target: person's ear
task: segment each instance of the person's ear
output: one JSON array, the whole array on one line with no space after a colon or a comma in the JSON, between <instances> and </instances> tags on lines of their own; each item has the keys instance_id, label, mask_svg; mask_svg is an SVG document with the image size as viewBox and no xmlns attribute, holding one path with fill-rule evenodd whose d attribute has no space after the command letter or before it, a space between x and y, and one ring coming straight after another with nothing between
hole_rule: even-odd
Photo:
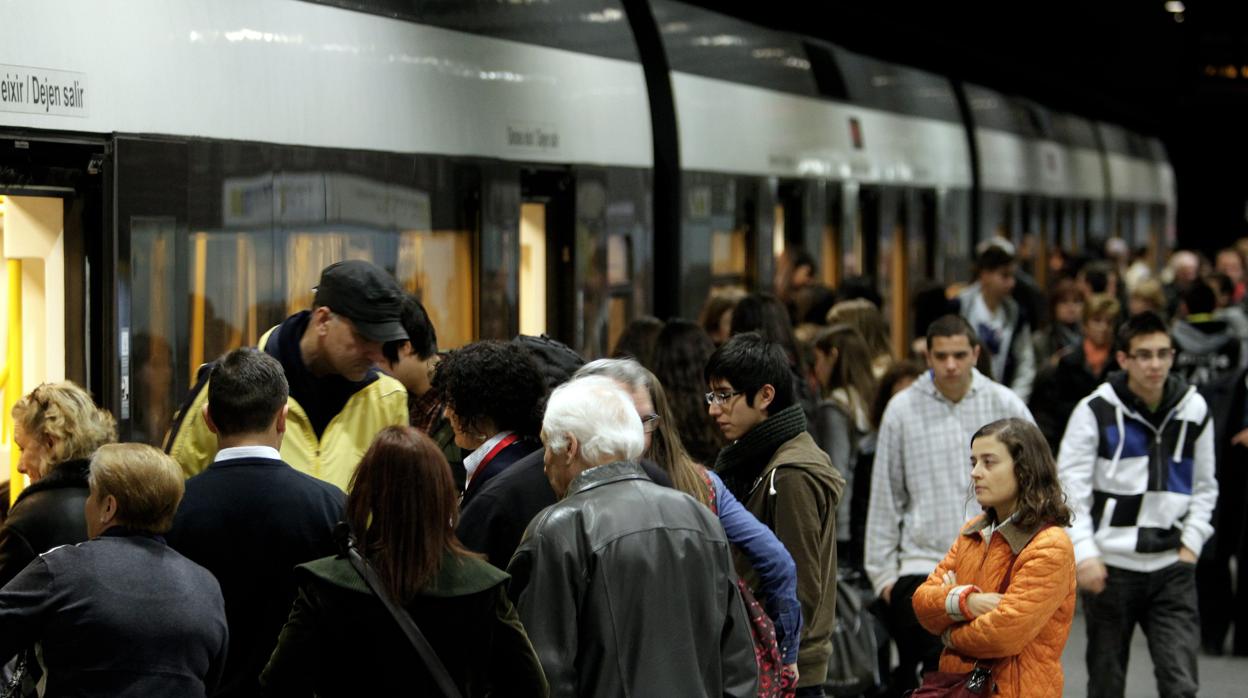
<instances>
[{"instance_id":1,"label":"person's ear","mask_svg":"<svg viewBox=\"0 0 1248 698\"><path fill-rule=\"evenodd\" d=\"M1118 350L1115 354L1119 367L1125 367L1127 361L1129 357L1124 351Z\"/></svg>"},{"instance_id":2,"label":"person's ear","mask_svg":"<svg viewBox=\"0 0 1248 698\"><path fill-rule=\"evenodd\" d=\"M569 464L576 460L580 452L579 443L576 437L572 434L568 434L568 446L565 452Z\"/></svg>"},{"instance_id":3,"label":"person's ear","mask_svg":"<svg viewBox=\"0 0 1248 698\"><path fill-rule=\"evenodd\" d=\"M109 494L104 497L100 513L101 519L101 524L107 524L113 522L116 518L118 511L118 506L117 501L114 495Z\"/></svg>"},{"instance_id":4,"label":"person's ear","mask_svg":"<svg viewBox=\"0 0 1248 698\"><path fill-rule=\"evenodd\" d=\"M275 418L274 427L277 434L282 435L286 430L287 417L289 410L289 403L282 405Z\"/></svg>"},{"instance_id":5,"label":"person's ear","mask_svg":"<svg viewBox=\"0 0 1248 698\"><path fill-rule=\"evenodd\" d=\"M208 404L205 404L202 409L202 413L205 424L211 433L216 434L220 433L211 416Z\"/></svg>"},{"instance_id":6,"label":"person's ear","mask_svg":"<svg viewBox=\"0 0 1248 698\"><path fill-rule=\"evenodd\" d=\"M977 345L972 347L972 365L978 365L979 360L982 348L982 345Z\"/></svg>"},{"instance_id":7,"label":"person's ear","mask_svg":"<svg viewBox=\"0 0 1248 698\"><path fill-rule=\"evenodd\" d=\"M754 399L754 408L764 411L771 405L775 398L776 391L773 385L769 384L764 384L757 392Z\"/></svg>"},{"instance_id":8,"label":"person's ear","mask_svg":"<svg viewBox=\"0 0 1248 698\"><path fill-rule=\"evenodd\" d=\"M328 333L328 325L329 321L332 317L332 311L326 306L322 306L313 311L311 322L313 323L318 334L323 336Z\"/></svg>"}]
</instances>

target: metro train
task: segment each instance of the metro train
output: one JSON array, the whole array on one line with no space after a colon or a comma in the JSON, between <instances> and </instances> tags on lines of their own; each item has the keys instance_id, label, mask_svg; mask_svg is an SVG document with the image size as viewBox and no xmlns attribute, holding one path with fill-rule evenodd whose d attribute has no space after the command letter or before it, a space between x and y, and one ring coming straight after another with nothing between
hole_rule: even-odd
<instances>
[{"instance_id":1,"label":"metro train","mask_svg":"<svg viewBox=\"0 0 1248 698\"><path fill-rule=\"evenodd\" d=\"M0 220L6 266L7 399L44 380L70 378L87 386L118 417L120 438L158 443L199 365L233 346L251 343L288 313L308 305L321 267L341 258L370 258L423 298L446 349L479 339L546 332L590 356L605 353L630 319L645 314L694 317L710 291L725 288L769 288L780 252L799 246L817 258L821 279L832 287L852 274L876 277L899 345L909 332L910 295L925 282L966 278L975 242L994 234L1012 238L1031 260L1055 245L1079 249L1114 234L1158 257L1174 242L1173 174L1160 141L1021 98L858 54L819 39L771 30L673 0L312 0L137 0L120 5L73 0L5 4L0 37Z\"/></svg>"}]
</instances>

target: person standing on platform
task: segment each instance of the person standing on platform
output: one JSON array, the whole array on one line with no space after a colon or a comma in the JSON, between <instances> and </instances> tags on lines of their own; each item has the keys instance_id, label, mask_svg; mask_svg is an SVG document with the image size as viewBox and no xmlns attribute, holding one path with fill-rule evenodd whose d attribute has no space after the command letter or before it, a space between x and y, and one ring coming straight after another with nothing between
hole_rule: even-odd
<instances>
[{"instance_id":1,"label":"person standing on platform","mask_svg":"<svg viewBox=\"0 0 1248 698\"><path fill-rule=\"evenodd\" d=\"M1163 321L1156 314L1146 313L1130 318L1119 331L1117 358L1125 370L1115 374L1077 405L1059 448L1059 471L1075 519L1070 528L1087 626L1088 695L1094 698L1123 696L1131 639L1137 622L1147 634L1159 695L1170 697L1196 696L1198 688L1197 651L1199 646L1195 567L1202 548L1213 532L1212 516L1218 494L1214 465L1214 431L1205 399L1180 377L1171 373L1176 351Z\"/></svg>"},{"instance_id":2,"label":"person standing on platform","mask_svg":"<svg viewBox=\"0 0 1248 698\"><path fill-rule=\"evenodd\" d=\"M846 482L806 429L807 423L802 406L797 400L788 357L782 345L751 331L734 336L712 354L703 373L710 391L706 394L708 411L730 443L719 454L714 468L731 494L771 530L790 552L797 568L797 596L802 609L803 629L799 640L797 697L822 698L832 650L837 576L836 526L837 510ZM760 581L753 569L742 569L744 579L754 589Z\"/></svg>"},{"instance_id":3,"label":"person standing on platform","mask_svg":"<svg viewBox=\"0 0 1248 698\"><path fill-rule=\"evenodd\" d=\"M185 494L166 539L172 548L212 572L220 584L231 631L229 657L216 696L254 696L259 690L258 678L273 651L295 595L294 566L336 552L332 531L342 515L346 495L336 487L297 471L281 460L279 453L288 422L287 383L280 362L255 348L239 348L225 355L212 369L205 423L218 437L220 447L211 466L187 481Z\"/></svg>"},{"instance_id":4,"label":"person standing on platform","mask_svg":"<svg viewBox=\"0 0 1248 698\"><path fill-rule=\"evenodd\" d=\"M383 343L409 341L400 321L402 291L390 274L367 261L353 260L333 263L322 272L311 310L296 313L266 333L258 345L282 364L289 387L287 430L281 449L282 459L293 467L345 490L358 462L378 431L386 426L408 424L407 393L400 382L374 368L383 358ZM208 365L200 369L201 378L178 412L164 448L179 463L189 478L211 465L218 445L203 416L208 397Z\"/></svg>"},{"instance_id":5,"label":"person standing on platform","mask_svg":"<svg viewBox=\"0 0 1248 698\"><path fill-rule=\"evenodd\" d=\"M559 500L533 520L509 565L510 591L548 679L552 696L712 696L750 698L757 693L757 669L747 616L737 586L729 543L715 514L692 497L652 482L637 463L644 447L643 425L629 397L613 379L586 375L556 389L548 402L542 429L546 474Z\"/></svg>"},{"instance_id":6,"label":"person standing on platform","mask_svg":"<svg viewBox=\"0 0 1248 698\"><path fill-rule=\"evenodd\" d=\"M976 280L958 295L955 302L959 314L967 320L977 333L980 346L988 350L993 376L1011 389L1025 402L1030 395L1036 371L1031 321L1025 309L1010 295L1015 287L1016 259L1012 251L998 242L984 247L975 260Z\"/></svg>"},{"instance_id":7,"label":"person standing on platform","mask_svg":"<svg viewBox=\"0 0 1248 698\"><path fill-rule=\"evenodd\" d=\"M1011 416L1033 422L1030 412L1014 392L982 375L975 367L980 352L979 335L962 316L947 315L933 322L927 332L929 371L890 400L878 432L867 522L864 566L874 590L886 604L891 635L896 643L901 660L889 684L889 695L899 696L918 685L918 669L936 670L942 643L920 626L912 606L912 595L944 557L950 541L957 538L965 521L980 512L970 506L970 470L967 466L967 444L982 425Z\"/></svg>"}]
</instances>

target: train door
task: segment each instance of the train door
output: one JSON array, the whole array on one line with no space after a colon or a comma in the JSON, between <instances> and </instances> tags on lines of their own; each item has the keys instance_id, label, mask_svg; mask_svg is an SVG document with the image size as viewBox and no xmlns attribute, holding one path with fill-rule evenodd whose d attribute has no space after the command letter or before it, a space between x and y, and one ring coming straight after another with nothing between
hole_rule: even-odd
<instances>
[{"instance_id":1,"label":"train door","mask_svg":"<svg viewBox=\"0 0 1248 698\"><path fill-rule=\"evenodd\" d=\"M573 178L569 172L560 170L526 170L521 175L520 247L519 264L519 333L534 335L546 334L572 346L577 346L579 312L575 270L575 190Z\"/></svg>"},{"instance_id":2,"label":"train door","mask_svg":"<svg viewBox=\"0 0 1248 698\"><path fill-rule=\"evenodd\" d=\"M19 494L26 482L16 469L19 452L13 441L12 406L19 398L43 382L71 380L83 386L99 399L107 397L101 363L111 344L103 331L101 314L111 303L101 296L103 271L103 172L106 160L106 142L93 140L73 141L0 136L0 246L4 260L0 267L0 348L0 387L3 391L3 439L0 456L7 465L0 467L0 482L8 482L10 502ZM115 409L107 399L102 399L104 406Z\"/></svg>"},{"instance_id":3,"label":"train door","mask_svg":"<svg viewBox=\"0 0 1248 698\"><path fill-rule=\"evenodd\" d=\"M825 196L825 202L823 222L821 228L821 238L820 253L818 257L823 284L830 289L835 289L840 284L841 278L842 229L844 228L842 198L843 188L840 183L827 183L823 185Z\"/></svg>"}]
</instances>

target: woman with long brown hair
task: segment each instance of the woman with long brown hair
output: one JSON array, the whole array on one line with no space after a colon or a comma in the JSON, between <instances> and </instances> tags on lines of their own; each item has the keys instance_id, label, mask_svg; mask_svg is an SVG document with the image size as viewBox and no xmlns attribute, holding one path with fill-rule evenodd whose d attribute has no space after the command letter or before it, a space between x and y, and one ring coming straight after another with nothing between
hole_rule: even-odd
<instances>
[{"instance_id":1,"label":"woman with long brown hair","mask_svg":"<svg viewBox=\"0 0 1248 698\"><path fill-rule=\"evenodd\" d=\"M821 448L829 455L833 464L846 478L846 490L838 507L837 535L842 554L853 565L862 560L852 552L850 517L858 459L863 440L871 430L869 401L873 399L876 390L871 357L866 341L855 327L842 323L823 329L814 341L815 375L820 387L822 398L817 407L814 434Z\"/></svg>"},{"instance_id":2,"label":"woman with long brown hair","mask_svg":"<svg viewBox=\"0 0 1248 698\"><path fill-rule=\"evenodd\" d=\"M410 426L390 426L380 432L364 456L352 480L345 513L362 554L375 570L389 598L407 610L464 696L545 696L549 691L538 659L505 590L508 576L463 548L454 534L459 509L451 473L443 454L427 436ZM438 690L430 672L391 616L343 555L317 560L295 568L300 585L290 617L260 681L270 694L284 696L436 695Z\"/></svg>"},{"instance_id":3,"label":"woman with long brown hair","mask_svg":"<svg viewBox=\"0 0 1248 698\"><path fill-rule=\"evenodd\" d=\"M913 607L920 623L944 642L939 671L956 676L980 669L991 674L987 686L997 686L996 696L1061 697L1063 686L1061 655L1071 628L1075 604L1075 570L1073 545L1064 529L1072 520L1049 446L1036 425L1013 418L995 421L979 429L972 437L970 462L974 496L985 512L966 525L943 561L914 594Z\"/></svg>"}]
</instances>

